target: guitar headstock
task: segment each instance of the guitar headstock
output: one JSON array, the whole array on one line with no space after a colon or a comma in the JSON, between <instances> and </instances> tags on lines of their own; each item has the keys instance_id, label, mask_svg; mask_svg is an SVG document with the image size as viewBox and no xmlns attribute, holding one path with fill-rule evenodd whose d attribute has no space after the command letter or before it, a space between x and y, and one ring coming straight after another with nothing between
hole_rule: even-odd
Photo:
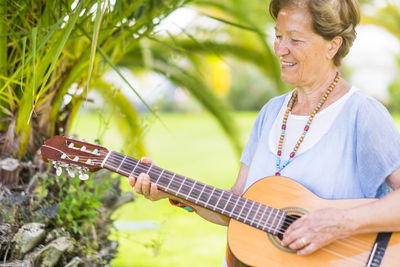
<instances>
[{"instance_id":1,"label":"guitar headstock","mask_svg":"<svg viewBox=\"0 0 400 267\"><path fill-rule=\"evenodd\" d=\"M73 139L60 136L55 136L45 141L45 143L40 147L41 154L44 159L51 160L56 170L57 175L61 175L62 167L66 169L71 177L75 176L75 173L78 172L80 179L84 180L88 179L87 170L94 171L102 168L101 164L108 153L107 149L101 146Z\"/></svg>"}]
</instances>

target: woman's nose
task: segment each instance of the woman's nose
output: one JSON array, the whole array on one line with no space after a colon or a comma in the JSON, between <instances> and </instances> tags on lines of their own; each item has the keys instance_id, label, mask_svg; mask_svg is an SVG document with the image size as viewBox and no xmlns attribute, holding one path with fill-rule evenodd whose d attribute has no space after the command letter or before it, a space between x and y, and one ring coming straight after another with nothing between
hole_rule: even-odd
<instances>
[{"instance_id":1,"label":"woman's nose","mask_svg":"<svg viewBox=\"0 0 400 267\"><path fill-rule=\"evenodd\" d=\"M289 54L289 50L287 46L286 42L283 42L285 41L281 39L279 40L275 40L274 45L274 49L275 55L279 58L284 56L288 54Z\"/></svg>"}]
</instances>

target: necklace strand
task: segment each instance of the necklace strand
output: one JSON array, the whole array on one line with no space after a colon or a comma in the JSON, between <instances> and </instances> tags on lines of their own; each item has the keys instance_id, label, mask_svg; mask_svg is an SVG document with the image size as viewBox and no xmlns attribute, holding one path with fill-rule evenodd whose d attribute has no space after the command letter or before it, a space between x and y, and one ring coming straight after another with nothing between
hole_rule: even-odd
<instances>
[{"instance_id":1,"label":"necklace strand","mask_svg":"<svg viewBox=\"0 0 400 267\"><path fill-rule=\"evenodd\" d=\"M292 96L289 102L283 118L281 129L281 133L278 146L277 155L276 165L277 171L274 176L280 176L282 171L286 166L290 164L290 163L294 157L305 137L310 128L310 126L317 112L319 111L329 95L337 84L340 78L340 74L341 73L337 72L334 81L330 85L312 112L305 126L301 135L292 151L289 156L289 159L285 161L283 165L281 166L282 149L286 131L287 120L290 112L291 112L294 104L297 98L297 90L293 92Z\"/></svg>"}]
</instances>

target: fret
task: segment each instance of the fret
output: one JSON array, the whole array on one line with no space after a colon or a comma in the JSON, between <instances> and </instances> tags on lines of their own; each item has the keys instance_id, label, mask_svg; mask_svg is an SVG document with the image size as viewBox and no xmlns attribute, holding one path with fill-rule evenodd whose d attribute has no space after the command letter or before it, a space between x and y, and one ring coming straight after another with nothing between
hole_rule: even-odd
<instances>
[{"instance_id":1,"label":"fret","mask_svg":"<svg viewBox=\"0 0 400 267\"><path fill-rule=\"evenodd\" d=\"M150 171L153 166L152 163L146 173L147 174L149 174Z\"/></svg>"},{"instance_id":2,"label":"fret","mask_svg":"<svg viewBox=\"0 0 400 267\"><path fill-rule=\"evenodd\" d=\"M272 226L269 224L269 220L271 216L272 211L273 211L271 207L271 212L269 212L267 219L265 222L264 226L267 226L265 227L269 228ZM267 207L267 211L269 208L270 207ZM268 224L270 225L265 225Z\"/></svg>"},{"instance_id":3,"label":"fret","mask_svg":"<svg viewBox=\"0 0 400 267\"><path fill-rule=\"evenodd\" d=\"M235 209L237 204L241 198L239 197L238 197L234 205L233 206L233 207L229 215L229 217L232 217L232 213L234 212L234 208Z\"/></svg>"},{"instance_id":4,"label":"fret","mask_svg":"<svg viewBox=\"0 0 400 267\"><path fill-rule=\"evenodd\" d=\"M176 195L177 193L177 191L181 184L181 181L182 177L181 177L177 174L175 174L173 180L169 186L169 191L172 193Z\"/></svg>"},{"instance_id":5,"label":"fret","mask_svg":"<svg viewBox=\"0 0 400 267\"><path fill-rule=\"evenodd\" d=\"M251 212L252 207L253 207L255 202L253 201L252 200L252 204L249 209L245 218L243 222L247 222L246 221Z\"/></svg>"},{"instance_id":6,"label":"fret","mask_svg":"<svg viewBox=\"0 0 400 267\"><path fill-rule=\"evenodd\" d=\"M254 215L253 220L249 223L255 223L257 219L257 215L262 205L258 203L256 204L258 204L258 208ZM257 223L256 224L257 226Z\"/></svg>"},{"instance_id":7,"label":"fret","mask_svg":"<svg viewBox=\"0 0 400 267\"><path fill-rule=\"evenodd\" d=\"M241 216L241 214L244 208L247 204L248 199L246 198L244 198L245 200L244 204L241 209L239 213L238 214L238 218L242 217Z\"/></svg>"},{"instance_id":8,"label":"fret","mask_svg":"<svg viewBox=\"0 0 400 267\"><path fill-rule=\"evenodd\" d=\"M260 222L261 223L265 213L268 208L269 207L264 207L264 210L260 218L260 220L257 224L257 228L263 228L260 226Z\"/></svg>"},{"instance_id":9,"label":"fret","mask_svg":"<svg viewBox=\"0 0 400 267\"><path fill-rule=\"evenodd\" d=\"M105 158L104 159L101 164L101 168L103 168L106 162L113 151L111 149L107 154Z\"/></svg>"},{"instance_id":10,"label":"fret","mask_svg":"<svg viewBox=\"0 0 400 267\"><path fill-rule=\"evenodd\" d=\"M217 201L213 209L215 212L216 208L219 208L217 206L224 193L224 191L220 191L222 192Z\"/></svg>"},{"instance_id":11,"label":"fret","mask_svg":"<svg viewBox=\"0 0 400 267\"><path fill-rule=\"evenodd\" d=\"M283 212L278 211L279 214L280 212L280 216L281 215L277 225L276 230L276 231L280 230L278 228L280 227L282 219L285 217Z\"/></svg>"},{"instance_id":12,"label":"fret","mask_svg":"<svg viewBox=\"0 0 400 267\"><path fill-rule=\"evenodd\" d=\"M198 198L195 200L196 205L197 204L203 192L206 187L206 184L203 184L203 187L199 194Z\"/></svg>"},{"instance_id":13,"label":"fret","mask_svg":"<svg viewBox=\"0 0 400 267\"><path fill-rule=\"evenodd\" d=\"M182 187L184 183L187 178L186 177L182 177L184 178L182 182L181 183L181 184L176 193L176 196L178 196L178 194L179 194Z\"/></svg>"},{"instance_id":14,"label":"fret","mask_svg":"<svg viewBox=\"0 0 400 267\"><path fill-rule=\"evenodd\" d=\"M228 199L223 209L222 210L222 211L226 211L226 208L229 202L229 201L231 198L233 194L230 194Z\"/></svg>"},{"instance_id":15,"label":"fret","mask_svg":"<svg viewBox=\"0 0 400 267\"><path fill-rule=\"evenodd\" d=\"M276 220L278 213L277 211L270 225L270 230L272 234L272 230L274 230L272 228L275 220Z\"/></svg>"},{"instance_id":16,"label":"fret","mask_svg":"<svg viewBox=\"0 0 400 267\"><path fill-rule=\"evenodd\" d=\"M131 164L130 159L128 156L125 161L121 166L119 172L119 173L128 177L131 171L132 167L132 162Z\"/></svg>"},{"instance_id":17,"label":"fret","mask_svg":"<svg viewBox=\"0 0 400 267\"><path fill-rule=\"evenodd\" d=\"M133 176L132 175L134 172L139 163L139 161L138 159L135 166L129 175L129 176Z\"/></svg>"},{"instance_id":18,"label":"fret","mask_svg":"<svg viewBox=\"0 0 400 267\"><path fill-rule=\"evenodd\" d=\"M156 185L164 172L164 169L162 169L162 171L155 182Z\"/></svg>"},{"instance_id":19,"label":"fret","mask_svg":"<svg viewBox=\"0 0 400 267\"><path fill-rule=\"evenodd\" d=\"M119 170L124 162L127 156L125 155L123 159L122 158L121 162L118 167L115 171L116 172L120 173L119 172Z\"/></svg>"},{"instance_id":20,"label":"fret","mask_svg":"<svg viewBox=\"0 0 400 267\"><path fill-rule=\"evenodd\" d=\"M110 167L110 169L114 171L115 171L116 167L117 166L119 162L118 158L116 158L114 154L117 152L113 152L108 158L106 163L105 161L105 165L111 166Z\"/></svg>"},{"instance_id":21,"label":"fret","mask_svg":"<svg viewBox=\"0 0 400 267\"><path fill-rule=\"evenodd\" d=\"M165 190L166 192L169 188L169 187L173 180L176 174L174 173L167 186Z\"/></svg>"},{"instance_id":22,"label":"fret","mask_svg":"<svg viewBox=\"0 0 400 267\"><path fill-rule=\"evenodd\" d=\"M208 205L211 198L212 197L215 190L215 187L213 187L213 189L210 194L209 198L207 199L205 207Z\"/></svg>"},{"instance_id":23,"label":"fret","mask_svg":"<svg viewBox=\"0 0 400 267\"><path fill-rule=\"evenodd\" d=\"M189 198L191 193L195 186L197 182L198 181L194 181L193 186L192 184L191 189L187 195L187 198L184 199L188 200L188 198Z\"/></svg>"}]
</instances>

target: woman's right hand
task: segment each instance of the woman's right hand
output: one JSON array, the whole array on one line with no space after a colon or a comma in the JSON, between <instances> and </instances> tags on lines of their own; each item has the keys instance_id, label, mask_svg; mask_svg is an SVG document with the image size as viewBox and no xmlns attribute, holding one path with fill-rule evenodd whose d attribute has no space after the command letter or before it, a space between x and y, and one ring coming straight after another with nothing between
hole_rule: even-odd
<instances>
[{"instance_id":1,"label":"woman's right hand","mask_svg":"<svg viewBox=\"0 0 400 267\"><path fill-rule=\"evenodd\" d=\"M145 173L140 173L138 177L137 178L133 176L129 176L128 180L130 185L136 193L143 195L146 198L152 201L156 201L165 198L172 196L168 194L159 190L158 190L157 186L153 183L151 183L149 175ZM149 164L153 164L152 160L151 159L147 157L143 157L141 160L142 163Z\"/></svg>"}]
</instances>

